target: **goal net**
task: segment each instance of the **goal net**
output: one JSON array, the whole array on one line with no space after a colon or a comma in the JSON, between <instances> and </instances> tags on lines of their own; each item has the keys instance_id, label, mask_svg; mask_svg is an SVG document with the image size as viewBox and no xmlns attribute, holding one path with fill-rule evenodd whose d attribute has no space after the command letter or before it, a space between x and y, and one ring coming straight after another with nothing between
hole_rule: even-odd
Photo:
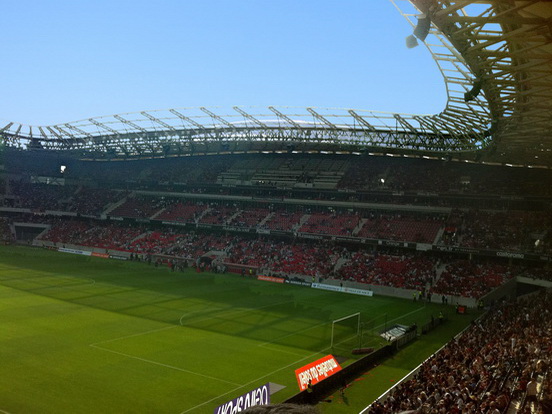
<instances>
[{"instance_id":1,"label":"goal net","mask_svg":"<svg viewBox=\"0 0 552 414\"><path fill-rule=\"evenodd\" d=\"M358 312L332 321L331 338L331 347L332 351L340 348L349 352L354 348L359 347L360 329L360 312Z\"/></svg>"}]
</instances>

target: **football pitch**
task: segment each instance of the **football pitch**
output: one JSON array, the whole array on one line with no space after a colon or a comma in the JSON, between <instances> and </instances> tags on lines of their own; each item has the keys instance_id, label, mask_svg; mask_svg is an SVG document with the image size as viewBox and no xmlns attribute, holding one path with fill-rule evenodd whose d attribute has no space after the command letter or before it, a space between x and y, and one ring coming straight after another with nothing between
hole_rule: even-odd
<instances>
[{"instance_id":1,"label":"football pitch","mask_svg":"<svg viewBox=\"0 0 552 414\"><path fill-rule=\"evenodd\" d=\"M261 281L230 274L197 273L193 270L175 272L141 263L110 260L66 254L25 247L0 246L0 413L53 413L68 412L91 413L212 413L217 406L263 384L273 383L272 402L281 402L298 392L294 370L331 353L338 355L344 366L353 361L350 349L356 345L377 347L382 341L376 333L394 323L422 325L439 312L439 306L383 297L366 297ZM341 345L331 350L332 321L356 312L361 312L362 332L349 343L345 335ZM374 399L367 398L356 403L365 405ZM324 412L340 411L336 408Z\"/></svg>"}]
</instances>

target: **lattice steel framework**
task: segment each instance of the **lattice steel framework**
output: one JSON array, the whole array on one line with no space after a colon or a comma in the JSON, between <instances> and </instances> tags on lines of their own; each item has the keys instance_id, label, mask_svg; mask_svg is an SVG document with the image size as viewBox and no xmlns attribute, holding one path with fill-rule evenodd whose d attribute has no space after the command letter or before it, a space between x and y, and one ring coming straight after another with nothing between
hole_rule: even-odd
<instances>
[{"instance_id":1,"label":"lattice steel framework","mask_svg":"<svg viewBox=\"0 0 552 414\"><path fill-rule=\"evenodd\" d=\"M507 162L515 161L526 164L552 164L552 87L552 2L539 0L463 0L459 1L441 0L411 0L417 9L428 16L434 26L461 55L473 79L474 92L485 96L490 114L494 151L490 154L493 160ZM444 73L448 86L452 84L451 79ZM457 111L461 117L463 109Z\"/></svg>"},{"instance_id":2,"label":"lattice steel framework","mask_svg":"<svg viewBox=\"0 0 552 414\"><path fill-rule=\"evenodd\" d=\"M438 115L417 115L346 109L294 108L194 108L147 111L114 115L49 126L28 126L11 122L0 129L2 139L6 146L25 149L38 148L74 152L78 157L109 158L160 157L164 156L241 151L275 151L284 149L298 151L356 151L366 149L392 151L403 153L413 152L445 154L469 153L489 148L493 157L519 159L521 146L526 159L532 159L537 149L543 158L550 145L550 46L550 14L538 16L538 10L548 11L550 7L541 1L497 1L391 0L416 30L421 16L431 20L425 43L444 77L448 96L447 107Z\"/></svg>"}]
</instances>

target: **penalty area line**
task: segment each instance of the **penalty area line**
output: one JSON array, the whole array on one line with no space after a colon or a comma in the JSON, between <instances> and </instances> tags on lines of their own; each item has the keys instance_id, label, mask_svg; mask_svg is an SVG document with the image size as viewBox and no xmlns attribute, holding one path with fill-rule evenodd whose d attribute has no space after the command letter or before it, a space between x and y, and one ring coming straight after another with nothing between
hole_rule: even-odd
<instances>
[{"instance_id":1,"label":"penalty area line","mask_svg":"<svg viewBox=\"0 0 552 414\"><path fill-rule=\"evenodd\" d=\"M261 347L265 347L267 345L273 344L277 344L277 341L279 341L285 338L299 334L299 333L308 331L328 324L327 322L323 322L315 325L311 325L309 328L297 330L297 331L281 336L271 341L267 341L257 345L257 346Z\"/></svg>"},{"instance_id":2,"label":"penalty area line","mask_svg":"<svg viewBox=\"0 0 552 414\"><path fill-rule=\"evenodd\" d=\"M173 326L168 326L154 329L143 332L128 335L115 338L90 344L88 345L93 346L113 342L120 340L146 335L150 333L159 332L165 330L173 329L179 327L176 325L171 325Z\"/></svg>"},{"instance_id":3,"label":"penalty area line","mask_svg":"<svg viewBox=\"0 0 552 414\"><path fill-rule=\"evenodd\" d=\"M262 344L256 346L262 347L270 351L283 353L296 356L302 356L304 355L297 352L294 352L281 349L273 348L267 346Z\"/></svg>"},{"instance_id":4,"label":"penalty area line","mask_svg":"<svg viewBox=\"0 0 552 414\"><path fill-rule=\"evenodd\" d=\"M239 388L243 387L243 385L215 377L199 373L189 370L171 365L162 363L156 361L150 360L132 355L117 351L102 347L97 345L92 344L88 346L101 350L112 353L129 358L155 365L179 371L213 380L236 386Z\"/></svg>"},{"instance_id":5,"label":"penalty area line","mask_svg":"<svg viewBox=\"0 0 552 414\"><path fill-rule=\"evenodd\" d=\"M395 318L388 321L387 320L387 324L388 324L395 321L400 320L400 319L418 312L421 310L425 308L426 307L418 307L420 308L416 309L415 310L405 314L399 316ZM386 325L385 323L377 326L374 329L380 328L385 326Z\"/></svg>"},{"instance_id":6,"label":"penalty area line","mask_svg":"<svg viewBox=\"0 0 552 414\"><path fill-rule=\"evenodd\" d=\"M225 393L219 395L209 400L188 409L179 414L184 414L210 403L221 397L234 392L242 388L246 387L280 371L287 369L292 366L298 363L311 358L324 352L329 350L329 347L321 350L321 351L308 355L305 357L295 361L283 367L277 369L253 380L252 380L241 386L233 389Z\"/></svg>"},{"instance_id":7,"label":"penalty area line","mask_svg":"<svg viewBox=\"0 0 552 414\"><path fill-rule=\"evenodd\" d=\"M233 311L223 312L228 309L230 307L221 308L217 308L222 311L224 316L231 314L232 315L240 314L262 309L268 308L292 302L294 301L284 301L281 302L265 305L259 307L249 308L241 308ZM190 316L197 313L201 313L204 311L195 311L193 312L185 313L180 317L179 322L181 326L186 326L183 322L184 317ZM194 321L193 322L195 323L207 321L211 320L220 319L220 317L216 316L207 316Z\"/></svg>"}]
</instances>

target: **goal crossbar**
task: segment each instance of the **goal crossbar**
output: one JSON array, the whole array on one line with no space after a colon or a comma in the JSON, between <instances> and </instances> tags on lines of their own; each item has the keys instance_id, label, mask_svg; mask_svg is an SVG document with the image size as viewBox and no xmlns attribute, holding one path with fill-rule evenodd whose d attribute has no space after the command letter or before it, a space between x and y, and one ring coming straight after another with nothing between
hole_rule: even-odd
<instances>
[{"instance_id":1,"label":"goal crossbar","mask_svg":"<svg viewBox=\"0 0 552 414\"><path fill-rule=\"evenodd\" d=\"M356 312L356 313L351 314L338 319L332 321L331 340L331 348L335 347L334 346L334 342L335 324L343 321L349 319L358 318L357 322L356 331L356 335L358 335L360 331L361 320L360 316L360 312Z\"/></svg>"}]
</instances>

